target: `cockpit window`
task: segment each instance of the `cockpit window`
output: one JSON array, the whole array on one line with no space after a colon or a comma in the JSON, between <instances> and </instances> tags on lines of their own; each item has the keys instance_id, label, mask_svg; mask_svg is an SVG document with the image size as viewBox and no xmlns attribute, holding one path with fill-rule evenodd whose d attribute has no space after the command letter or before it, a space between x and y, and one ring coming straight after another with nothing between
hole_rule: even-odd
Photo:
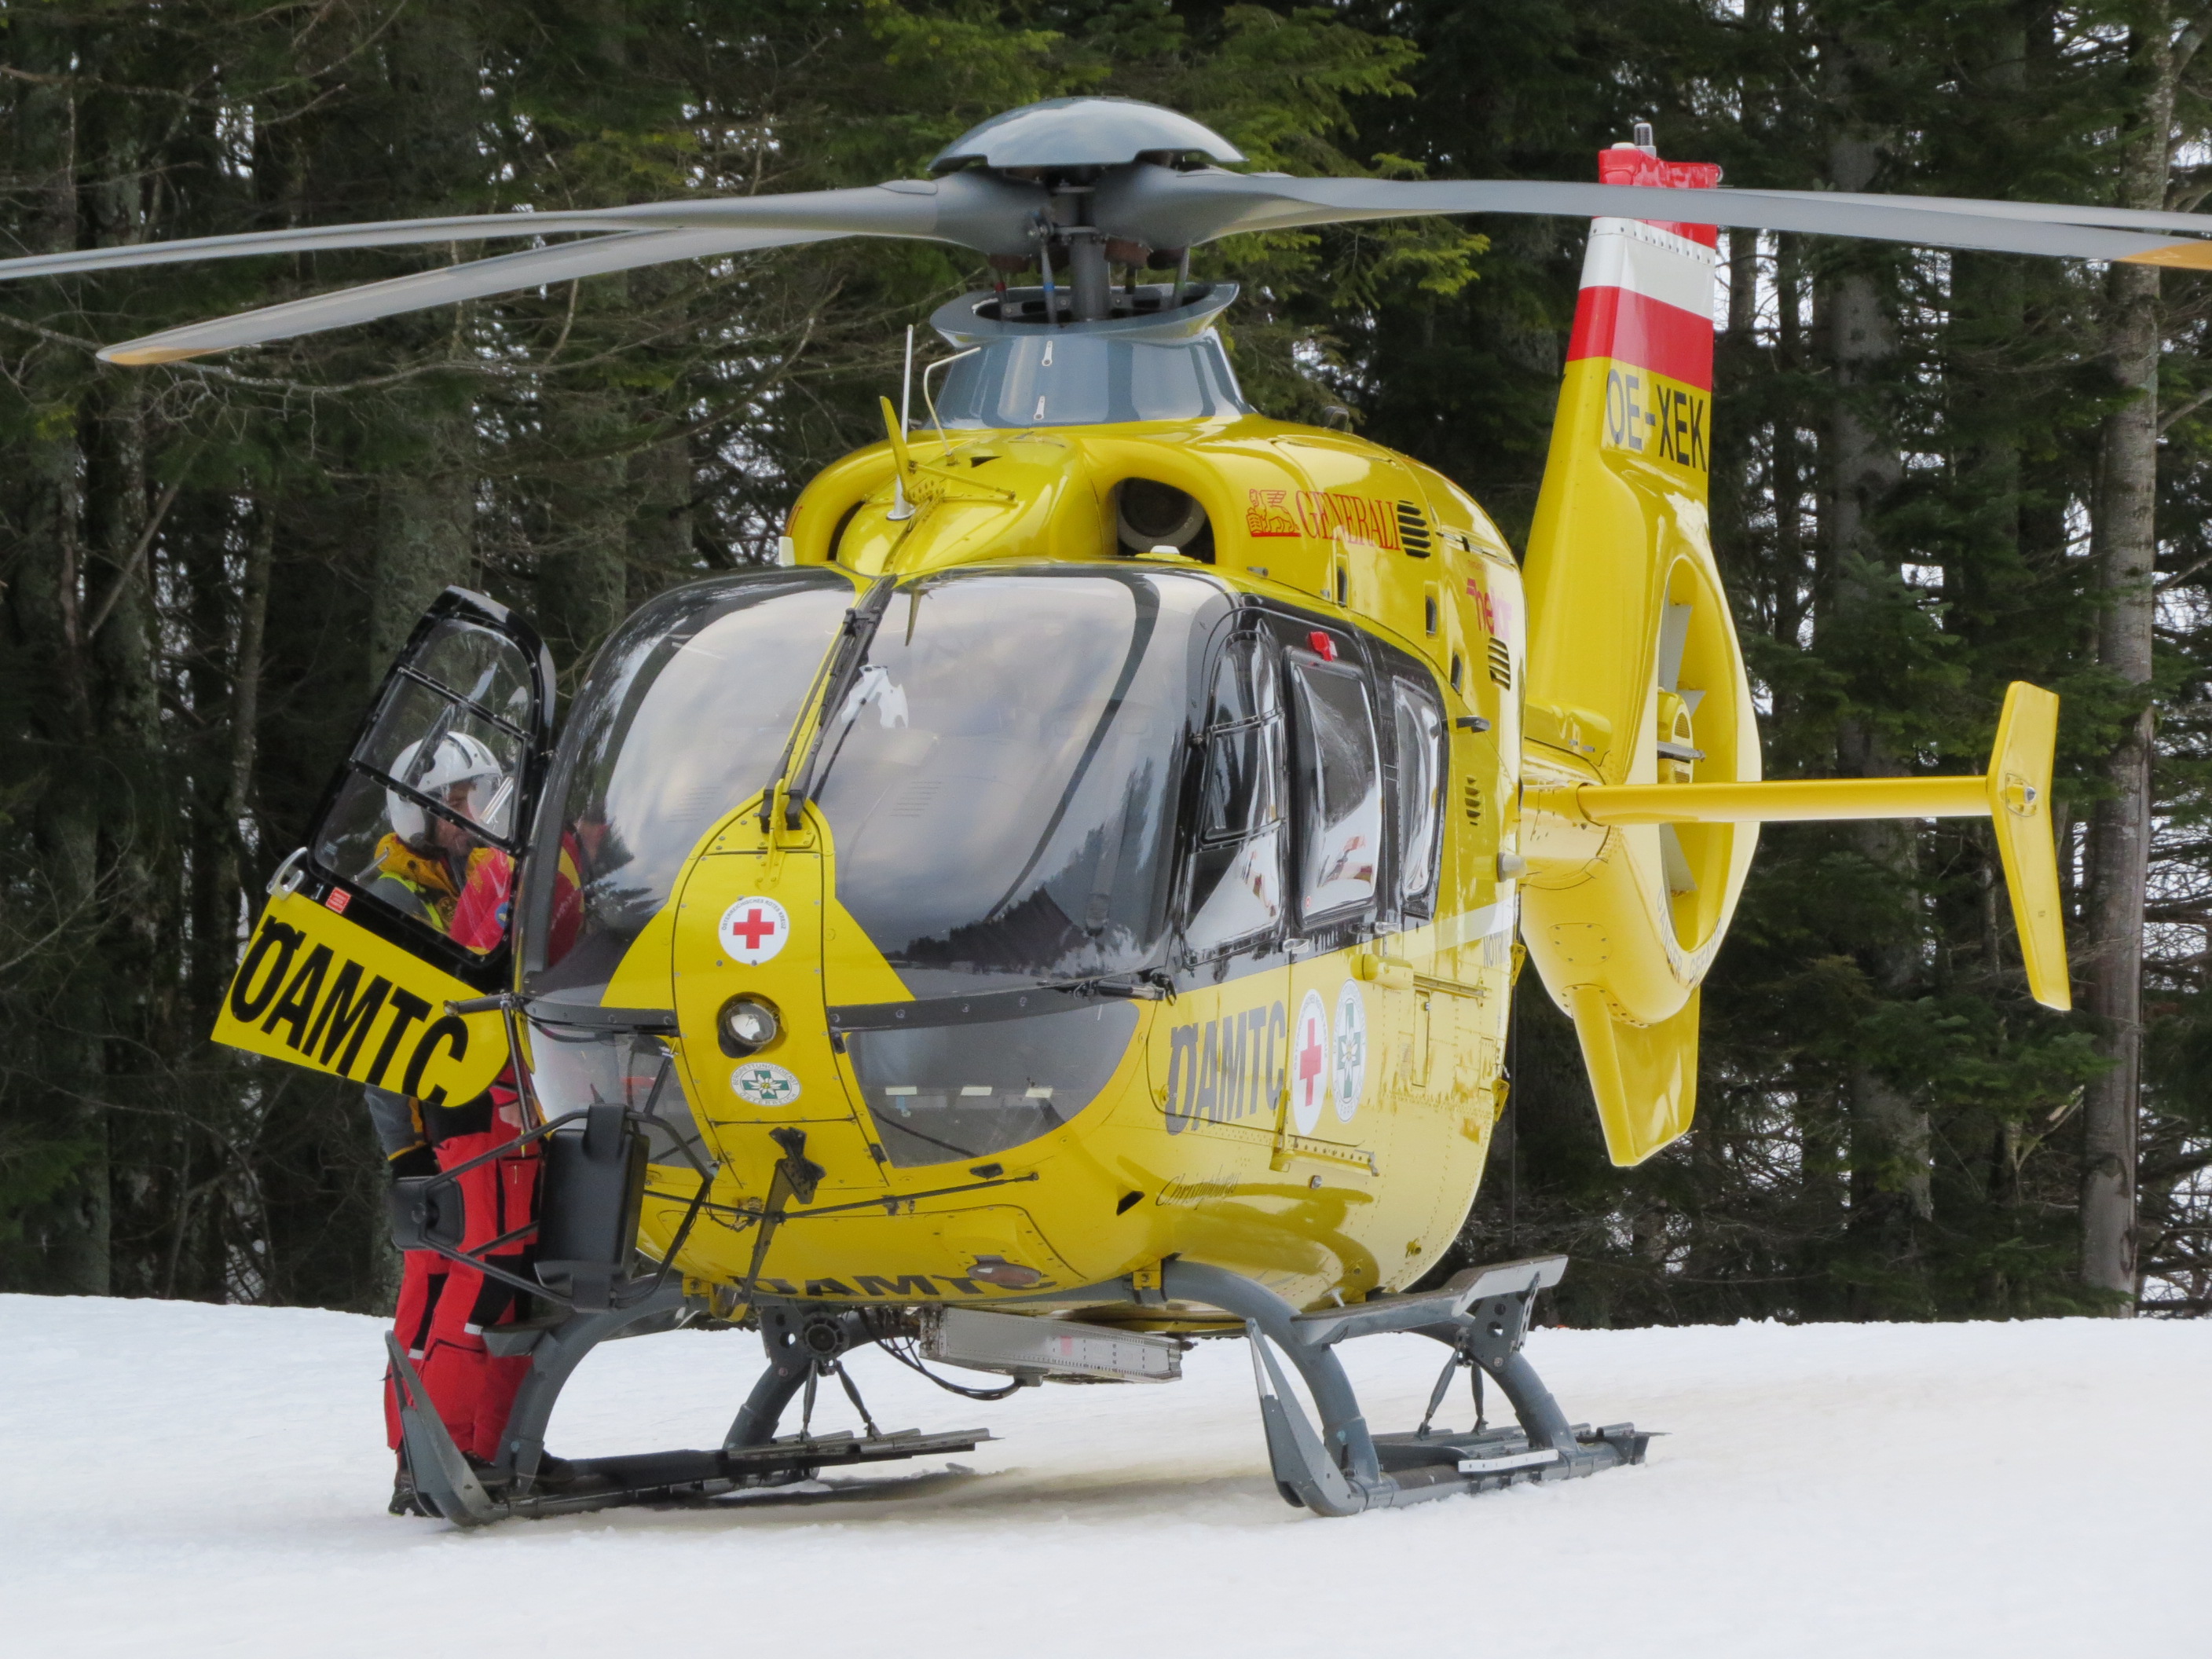
<instances>
[{"instance_id":1,"label":"cockpit window","mask_svg":"<svg viewBox=\"0 0 2212 1659\"><path fill-rule=\"evenodd\" d=\"M1084 574L959 574L918 584L893 596L858 673L823 732L822 780L814 793L834 837L837 896L919 999L1006 985L1010 977L1051 982L1127 970L1154 961L1164 931L1175 802L1184 765L1194 655L1226 599L1207 580L1166 571Z\"/></svg>"},{"instance_id":2,"label":"cockpit window","mask_svg":"<svg viewBox=\"0 0 2212 1659\"><path fill-rule=\"evenodd\" d=\"M821 662L855 592L838 572L792 570L739 574L679 589L641 609L601 651L563 732L531 861L526 913L526 981L528 994L595 1005L630 944L668 901L686 860L705 832L769 781Z\"/></svg>"}]
</instances>

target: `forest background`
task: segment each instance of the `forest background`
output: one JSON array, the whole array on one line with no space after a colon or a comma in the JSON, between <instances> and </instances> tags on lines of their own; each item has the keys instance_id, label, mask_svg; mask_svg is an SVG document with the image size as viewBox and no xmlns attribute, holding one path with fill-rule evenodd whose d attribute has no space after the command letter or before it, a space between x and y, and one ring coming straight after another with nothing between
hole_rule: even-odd
<instances>
[{"instance_id":1,"label":"forest background","mask_svg":"<svg viewBox=\"0 0 2212 1659\"><path fill-rule=\"evenodd\" d=\"M1698 1123L1685 1142L1632 1172L1606 1164L1568 1024L1528 987L1504 1133L1455 1261L1561 1248L1577 1258L1556 1310L1568 1322L1983 1316L2212 1309L2212 933L2211 291L2198 276L1744 234L1724 235L1713 521L1780 775L1979 769L2005 682L2028 677L2065 696L2057 795L2080 1012L2049 1015L2027 1000L1988 836L1975 823L1772 828L1707 994ZM957 249L858 240L617 276L162 369L103 368L93 346L257 303L445 261L446 249L245 261L0 287L0 1288L378 1308L392 1291L379 1157L353 1089L218 1049L204 1040L251 903L291 848L386 664L428 599L456 580L520 606L549 634L568 684L627 609L675 582L769 558L785 511L813 469L871 439L906 326L979 278ZM2196 207L2212 184L2203 16L2160 0L2057 6L2010 0L1352 0L1328 7L1097 0L0 0L0 246L22 252L350 220L863 184L907 175L975 120L1038 97L1104 91L1175 105L1228 135L1261 166L1306 173L1592 179L1595 151L1650 119L1668 156L1723 162L1730 184ZM1238 238L1199 252L1197 270L1248 285L1230 340L1249 394L1268 414L1315 419L1326 404L1470 487L1517 543L1533 509L1586 228L1569 221L1498 221Z\"/></svg>"}]
</instances>

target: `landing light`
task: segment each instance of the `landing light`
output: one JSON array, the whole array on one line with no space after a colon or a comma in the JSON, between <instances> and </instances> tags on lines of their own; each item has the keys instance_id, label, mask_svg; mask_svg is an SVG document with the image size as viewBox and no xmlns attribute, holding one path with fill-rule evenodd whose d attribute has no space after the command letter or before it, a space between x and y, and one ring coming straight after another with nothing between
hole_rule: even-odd
<instances>
[{"instance_id":1,"label":"landing light","mask_svg":"<svg viewBox=\"0 0 2212 1659\"><path fill-rule=\"evenodd\" d=\"M743 997L732 999L723 1006L716 1018L720 1045L727 1057L740 1058L754 1054L775 1041L781 1027L775 1009L761 1000Z\"/></svg>"},{"instance_id":2,"label":"landing light","mask_svg":"<svg viewBox=\"0 0 2212 1659\"><path fill-rule=\"evenodd\" d=\"M965 1276L1000 1288L1013 1289L1030 1289L1042 1283L1044 1276L1036 1269L1007 1261L1000 1255L979 1256Z\"/></svg>"}]
</instances>

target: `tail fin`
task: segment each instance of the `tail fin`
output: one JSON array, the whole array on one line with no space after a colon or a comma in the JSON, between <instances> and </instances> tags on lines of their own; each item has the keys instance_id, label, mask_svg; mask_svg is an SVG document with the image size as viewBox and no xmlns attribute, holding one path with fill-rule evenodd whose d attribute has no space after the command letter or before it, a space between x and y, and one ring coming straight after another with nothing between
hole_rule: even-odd
<instances>
[{"instance_id":1,"label":"tail fin","mask_svg":"<svg viewBox=\"0 0 2212 1659\"><path fill-rule=\"evenodd\" d=\"M1717 234L1712 228L1663 219L1593 221L1549 455L1525 565L1529 630L1522 763L1528 789L1758 779L1760 770L1754 712L1727 601L1710 547L1705 505L1712 439L1713 306ZM1729 921L1756 842L1756 825L1654 825L1577 836L1555 815L1524 815L1522 939L1548 992L1574 1018L1613 1160L1637 1163L1688 1128L1695 1097L1698 988ZM1603 182L1665 189L1715 186L1717 167L1662 161L1644 143L1609 148L1598 157Z\"/></svg>"},{"instance_id":2,"label":"tail fin","mask_svg":"<svg viewBox=\"0 0 2212 1659\"><path fill-rule=\"evenodd\" d=\"M1668 543L1688 545L1710 566L1705 515L1711 455L1716 230L1669 222L1602 218L1592 222L1566 365L1528 555L1528 677L1534 738L1582 726L1582 759L1595 747L1610 750L1598 767L1606 782L1628 781L1627 719L1641 711L1658 637L1650 594ZM1718 167L1663 162L1634 147L1619 144L1599 155L1603 182L1692 188L1717 185ZM1590 744L1591 720L1595 714L1613 741Z\"/></svg>"}]
</instances>

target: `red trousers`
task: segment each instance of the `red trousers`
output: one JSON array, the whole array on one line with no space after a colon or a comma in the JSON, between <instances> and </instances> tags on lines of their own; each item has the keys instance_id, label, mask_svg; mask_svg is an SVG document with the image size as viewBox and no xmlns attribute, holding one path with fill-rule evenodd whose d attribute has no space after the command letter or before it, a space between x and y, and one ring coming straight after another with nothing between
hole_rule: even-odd
<instances>
[{"instance_id":1,"label":"red trousers","mask_svg":"<svg viewBox=\"0 0 2212 1659\"><path fill-rule=\"evenodd\" d=\"M427 1251L406 1252L394 1326L441 1421L460 1451L487 1462L496 1456L515 1395L531 1364L529 1356L499 1358L488 1352L480 1332L514 1319L520 1294L483 1273ZM459 1177L467 1220L461 1248L475 1250L523 1224L534 1215L537 1170L535 1146L511 1157L493 1160ZM451 1137L435 1148L441 1169L450 1169L517 1138L516 1129L496 1121L489 1132ZM389 1444L397 1449L403 1439L396 1382L387 1371L384 1397ZM512 1272L524 1273L531 1239L487 1259Z\"/></svg>"}]
</instances>

